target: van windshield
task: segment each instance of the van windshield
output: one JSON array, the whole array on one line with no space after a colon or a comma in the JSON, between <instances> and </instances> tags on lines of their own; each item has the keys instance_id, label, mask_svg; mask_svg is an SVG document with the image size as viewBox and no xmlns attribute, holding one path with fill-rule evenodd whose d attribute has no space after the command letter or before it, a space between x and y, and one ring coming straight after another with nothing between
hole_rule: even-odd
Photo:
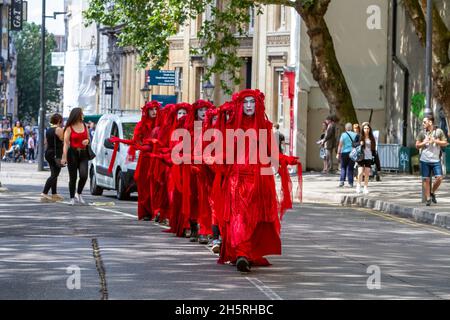
<instances>
[{"instance_id":1,"label":"van windshield","mask_svg":"<svg viewBox=\"0 0 450 320\"><path fill-rule=\"evenodd\" d=\"M122 123L123 133L125 141L126 140L132 140L133 138L134 131L136 126L136 123Z\"/></svg>"}]
</instances>

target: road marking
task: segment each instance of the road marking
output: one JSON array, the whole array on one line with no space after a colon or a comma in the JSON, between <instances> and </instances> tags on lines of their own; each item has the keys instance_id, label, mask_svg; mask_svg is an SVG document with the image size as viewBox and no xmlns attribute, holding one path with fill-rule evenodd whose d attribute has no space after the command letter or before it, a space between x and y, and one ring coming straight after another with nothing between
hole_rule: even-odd
<instances>
[{"instance_id":1,"label":"road marking","mask_svg":"<svg viewBox=\"0 0 450 320\"><path fill-rule=\"evenodd\" d=\"M108 209L102 208L94 207L94 209L102 211L115 213L120 214L124 216L130 217L134 219L138 218L134 215L130 214L115 210Z\"/></svg>"},{"instance_id":2,"label":"road marking","mask_svg":"<svg viewBox=\"0 0 450 320\"><path fill-rule=\"evenodd\" d=\"M264 284L263 282L256 278L245 277L251 283L259 290L264 294L271 300L283 300L280 296L271 289Z\"/></svg>"},{"instance_id":3,"label":"road marking","mask_svg":"<svg viewBox=\"0 0 450 320\"><path fill-rule=\"evenodd\" d=\"M436 227L429 225L427 225L409 220L405 218L396 217L385 213L377 212L373 212L375 211L370 209L364 208L352 208L358 211L362 211L367 213L373 215L389 220L395 221L400 223L409 225L415 227L426 229L449 236L450 236L450 232L442 229L443 228Z\"/></svg>"}]
</instances>

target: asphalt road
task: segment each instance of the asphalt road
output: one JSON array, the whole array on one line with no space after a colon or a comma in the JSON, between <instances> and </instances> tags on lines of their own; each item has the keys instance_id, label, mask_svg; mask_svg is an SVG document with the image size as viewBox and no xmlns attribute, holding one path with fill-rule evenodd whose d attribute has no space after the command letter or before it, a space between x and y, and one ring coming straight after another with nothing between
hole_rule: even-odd
<instances>
[{"instance_id":1,"label":"asphalt road","mask_svg":"<svg viewBox=\"0 0 450 320\"><path fill-rule=\"evenodd\" d=\"M210 252L207 246L196 244L163 232L164 228L152 222L139 221L135 218L136 198L129 201L116 201L111 191L100 197L84 196L91 205L72 207L64 203L39 203L40 186L9 185L4 181L10 192L0 194L0 299L209 299L246 300L293 299L450 299L450 232L440 229L370 211L322 205L303 204L285 215L282 225L283 252L282 256L268 257L273 266L256 268L248 275L238 273L233 266L216 264L218 256ZM67 195L67 188L61 188L61 193Z\"/></svg>"}]
</instances>

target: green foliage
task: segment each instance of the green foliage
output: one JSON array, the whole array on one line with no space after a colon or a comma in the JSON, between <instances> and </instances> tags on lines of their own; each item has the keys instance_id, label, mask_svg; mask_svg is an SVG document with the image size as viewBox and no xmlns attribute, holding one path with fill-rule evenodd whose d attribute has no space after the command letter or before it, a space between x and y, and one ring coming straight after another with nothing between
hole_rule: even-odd
<instances>
[{"instance_id":1,"label":"green foliage","mask_svg":"<svg viewBox=\"0 0 450 320\"><path fill-rule=\"evenodd\" d=\"M215 0L118 0L114 1L114 5L110 5L111 1L101 0L92 0L88 9L83 13L89 24L94 22L111 27L120 27L121 31L118 35L119 45L136 49L139 54L139 66L145 68L148 64L152 68L160 68L167 63L169 52L169 38L177 34L179 26L185 25L198 16L204 13L210 8L211 16L203 25L197 36L200 41L200 47L191 48L191 54L202 54L205 60L212 59L212 64L206 68L205 78L209 79L212 74L228 74L228 78L235 84L239 84L240 80L237 71L243 63L242 59L237 56L237 49L239 45L239 39L246 36L250 18L250 8L255 8L255 14L262 14L261 7L253 1L245 0L233 0L227 1L220 7L213 6ZM223 80L221 86L225 92L232 92Z\"/></svg>"},{"instance_id":2,"label":"green foliage","mask_svg":"<svg viewBox=\"0 0 450 320\"><path fill-rule=\"evenodd\" d=\"M411 101L411 113L421 121L424 117L424 112L426 104L426 97L424 93L417 93L412 96Z\"/></svg>"},{"instance_id":3,"label":"green foliage","mask_svg":"<svg viewBox=\"0 0 450 320\"><path fill-rule=\"evenodd\" d=\"M41 41L41 27L33 23L25 23L22 31L13 34L12 36L17 52L17 76L18 98L18 114L20 119L38 119L38 115L40 106L40 91L41 57L40 53ZM50 34L46 34L46 51L45 62L46 66L45 87L45 96L47 104L59 102L59 91L56 84L58 69L55 67L51 67L51 53L56 46L54 36Z\"/></svg>"}]
</instances>

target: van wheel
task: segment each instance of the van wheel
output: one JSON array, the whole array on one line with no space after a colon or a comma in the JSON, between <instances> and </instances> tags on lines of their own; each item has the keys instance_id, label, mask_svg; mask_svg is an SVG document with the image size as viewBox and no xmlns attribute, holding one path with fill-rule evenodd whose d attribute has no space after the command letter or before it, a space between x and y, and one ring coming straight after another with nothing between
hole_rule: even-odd
<instances>
[{"instance_id":1,"label":"van wheel","mask_svg":"<svg viewBox=\"0 0 450 320\"><path fill-rule=\"evenodd\" d=\"M96 177L95 173L92 173L90 179L90 191L91 195L97 196L101 196L103 193L103 188L99 187L96 183Z\"/></svg>"},{"instance_id":2,"label":"van wheel","mask_svg":"<svg viewBox=\"0 0 450 320\"><path fill-rule=\"evenodd\" d=\"M121 171L119 171L117 172L116 181L116 196L118 200L128 200L130 197L130 193L127 193L126 191L127 189L125 184L125 180Z\"/></svg>"}]
</instances>

